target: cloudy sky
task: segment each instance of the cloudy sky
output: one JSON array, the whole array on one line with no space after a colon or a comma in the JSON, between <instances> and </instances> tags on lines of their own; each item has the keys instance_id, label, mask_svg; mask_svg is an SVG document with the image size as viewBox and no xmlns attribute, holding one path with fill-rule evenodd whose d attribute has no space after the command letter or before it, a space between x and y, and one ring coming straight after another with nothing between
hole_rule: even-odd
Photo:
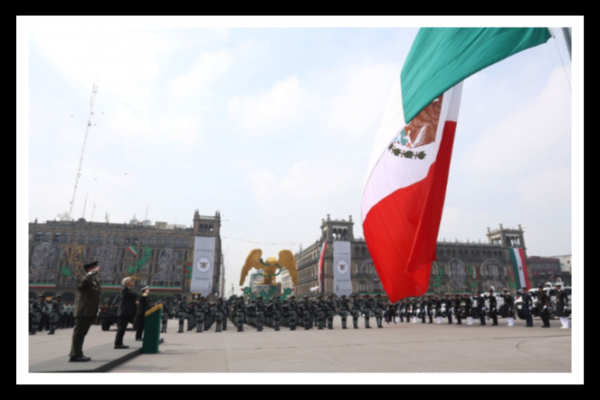
<instances>
[{"instance_id":1,"label":"cloudy sky","mask_svg":"<svg viewBox=\"0 0 600 400\"><path fill-rule=\"evenodd\" d=\"M195 209L205 216L221 212L227 293L239 290L240 271L246 256L254 248L262 248L264 257L276 256L281 249L297 250L318 240L322 218L354 219L354 237L363 237L360 221L361 196L369 155L386 102L419 26L552 26L555 38L485 69L465 81L443 217L438 240L485 241L487 228L523 226L528 255L551 256L576 253L582 233L583 187L582 67L573 75L560 26L582 26L582 18L468 19L370 18L196 18L30 17L20 19L18 42L18 88L17 199L19 248L26 252L27 222L53 220L70 209L88 121L93 84L98 87L72 212L73 218L120 223L136 218L191 226ZM582 51L582 34L574 32L574 49ZM573 257L575 268L583 262Z\"/></svg>"}]
</instances>

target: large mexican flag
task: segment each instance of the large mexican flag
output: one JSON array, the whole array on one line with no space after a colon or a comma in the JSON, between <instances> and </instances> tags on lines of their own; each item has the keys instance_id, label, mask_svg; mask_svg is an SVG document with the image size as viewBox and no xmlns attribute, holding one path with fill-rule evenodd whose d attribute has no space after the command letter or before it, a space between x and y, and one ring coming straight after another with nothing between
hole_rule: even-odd
<instances>
[{"instance_id":1,"label":"large mexican flag","mask_svg":"<svg viewBox=\"0 0 600 400\"><path fill-rule=\"evenodd\" d=\"M362 198L362 221L366 242L376 269L391 302L407 297L423 295L428 287L432 263L435 259L437 237L441 220L460 103L463 80L478 71L518 52L545 42L551 35L547 28L429 28L420 30L412 46L385 110L370 157Z\"/></svg>"}]
</instances>

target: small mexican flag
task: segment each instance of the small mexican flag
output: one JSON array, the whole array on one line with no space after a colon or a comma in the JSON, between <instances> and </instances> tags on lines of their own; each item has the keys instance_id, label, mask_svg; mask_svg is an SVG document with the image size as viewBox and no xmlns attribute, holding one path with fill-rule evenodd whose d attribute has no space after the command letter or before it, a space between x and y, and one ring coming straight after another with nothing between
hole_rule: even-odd
<instances>
[{"instance_id":1,"label":"small mexican flag","mask_svg":"<svg viewBox=\"0 0 600 400\"><path fill-rule=\"evenodd\" d=\"M322 246L321 252L319 260L318 271L318 287L320 290L321 286L321 279L323 271L324 263L324 257L326 249L327 242L324 242Z\"/></svg>"},{"instance_id":2,"label":"small mexican flag","mask_svg":"<svg viewBox=\"0 0 600 400\"><path fill-rule=\"evenodd\" d=\"M138 250L133 246L129 246L127 249L134 257L138 255Z\"/></svg>"}]
</instances>

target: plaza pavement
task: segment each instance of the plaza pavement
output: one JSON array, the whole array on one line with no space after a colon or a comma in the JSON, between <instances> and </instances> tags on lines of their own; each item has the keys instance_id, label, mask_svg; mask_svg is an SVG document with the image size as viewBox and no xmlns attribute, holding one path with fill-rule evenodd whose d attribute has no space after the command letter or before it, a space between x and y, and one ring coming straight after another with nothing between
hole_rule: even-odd
<instances>
[{"instance_id":1,"label":"plaza pavement","mask_svg":"<svg viewBox=\"0 0 600 400\"><path fill-rule=\"evenodd\" d=\"M228 330L218 333L213 329L198 334L195 330L177 334L178 322L170 319L167 334L161 334L161 343L157 354L141 354L141 342L134 341L134 332L126 331L124 342L130 349L116 350L113 346L116 328L106 331L93 324L84 342L84 354L92 358L90 362L76 363L68 362L72 329L59 329L54 336L43 332L28 337L28 354L29 375L51 372L108 372L112 374L143 373L206 373L194 383L214 383L216 373L260 373L517 373L558 373L558 379L572 376L572 329L560 329L559 320L552 320L550 329L541 329L541 320L535 319L534 328L525 328L523 320L517 320L514 327L506 327L506 319L499 319L500 326L479 326L477 320L473 326L452 324L384 323L384 328L379 329L371 318L372 329L364 329L364 320L360 320L359 329L353 329L349 318L349 329L342 330L340 318L336 316L333 330L304 329L300 327L294 332L284 327L278 332L266 326L261 333L246 325L244 332L239 332L229 323ZM414 379L409 374L404 383L410 383Z\"/></svg>"}]
</instances>

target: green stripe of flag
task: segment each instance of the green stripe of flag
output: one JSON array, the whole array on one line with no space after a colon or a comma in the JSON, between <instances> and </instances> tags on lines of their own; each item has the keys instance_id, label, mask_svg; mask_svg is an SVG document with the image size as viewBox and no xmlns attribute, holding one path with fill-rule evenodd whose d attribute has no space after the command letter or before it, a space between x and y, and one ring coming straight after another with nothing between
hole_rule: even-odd
<instances>
[{"instance_id":1,"label":"green stripe of flag","mask_svg":"<svg viewBox=\"0 0 600 400\"><path fill-rule=\"evenodd\" d=\"M401 72L402 97L405 121L409 122L423 109L436 98L447 90L476 72L519 52L546 42L551 36L549 28L421 28L413 43Z\"/></svg>"},{"instance_id":2,"label":"green stripe of flag","mask_svg":"<svg viewBox=\"0 0 600 400\"><path fill-rule=\"evenodd\" d=\"M524 282L521 282L520 275L518 267L518 265L515 254L515 249L510 247L509 252L509 253L513 267L513 271L515 276L515 280L517 284L517 289L522 289L524 286Z\"/></svg>"}]
</instances>

